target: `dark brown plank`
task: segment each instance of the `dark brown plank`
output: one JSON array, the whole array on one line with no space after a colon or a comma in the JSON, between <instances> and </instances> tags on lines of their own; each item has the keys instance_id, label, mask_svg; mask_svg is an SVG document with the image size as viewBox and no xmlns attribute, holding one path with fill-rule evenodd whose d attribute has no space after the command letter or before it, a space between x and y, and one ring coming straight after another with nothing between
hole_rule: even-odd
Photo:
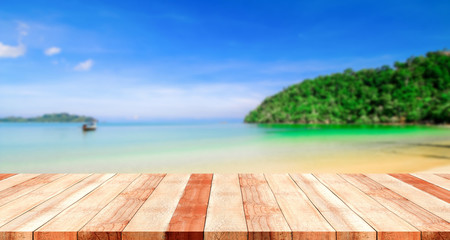
<instances>
[{"instance_id":1,"label":"dark brown plank","mask_svg":"<svg viewBox=\"0 0 450 240\"><path fill-rule=\"evenodd\" d=\"M447 190L443 188L437 186L422 179L416 177L409 174L388 174L417 188L434 196L449 203L450 203L450 191Z\"/></svg>"},{"instance_id":2,"label":"dark brown plank","mask_svg":"<svg viewBox=\"0 0 450 240\"><path fill-rule=\"evenodd\" d=\"M2 180L10 177L15 175L17 174L0 174L0 182Z\"/></svg>"},{"instance_id":3,"label":"dark brown plank","mask_svg":"<svg viewBox=\"0 0 450 240\"><path fill-rule=\"evenodd\" d=\"M206 217L207 210L213 174L192 174L189 180L184 192L170 221L167 236L167 240L182 240L186 239L193 240L202 240Z\"/></svg>"}]
</instances>

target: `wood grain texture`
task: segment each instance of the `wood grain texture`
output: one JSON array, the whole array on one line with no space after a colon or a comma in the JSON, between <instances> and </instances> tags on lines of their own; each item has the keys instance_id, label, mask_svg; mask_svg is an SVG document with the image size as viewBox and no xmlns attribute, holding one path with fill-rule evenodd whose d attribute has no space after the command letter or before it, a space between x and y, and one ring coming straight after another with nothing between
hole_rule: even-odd
<instances>
[{"instance_id":1,"label":"wood grain texture","mask_svg":"<svg viewBox=\"0 0 450 240\"><path fill-rule=\"evenodd\" d=\"M246 217L249 234L249 240L258 239L273 239L277 240L286 239L292 239L292 233L272 192L263 174L239 174L241 190L243 199L244 211Z\"/></svg>"},{"instance_id":2,"label":"wood grain texture","mask_svg":"<svg viewBox=\"0 0 450 240\"><path fill-rule=\"evenodd\" d=\"M404 239L445 240L450 239L450 204L443 200L449 194L444 194L449 180L444 175L419 173L410 175L384 174L222 174L125 174L15 174L0 180L0 201L6 201L0 208L0 240L88 240L92 239L159 240L186 239L190 240L211 239L217 240L274 239L340 239Z\"/></svg>"},{"instance_id":3,"label":"wood grain texture","mask_svg":"<svg viewBox=\"0 0 450 240\"><path fill-rule=\"evenodd\" d=\"M337 232L337 239L376 239L376 231L371 227L326 187L321 183L311 174L291 174L292 178L308 197L325 218Z\"/></svg>"},{"instance_id":4,"label":"wood grain texture","mask_svg":"<svg viewBox=\"0 0 450 240\"><path fill-rule=\"evenodd\" d=\"M340 176L366 194L374 199L421 231L423 240L429 240L433 239L440 240L450 239L450 224L446 221L440 218L400 195L362 174L341 174Z\"/></svg>"},{"instance_id":5,"label":"wood grain texture","mask_svg":"<svg viewBox=\"0 0 450 240\"><path fill-rule=\"evenodd\" d=\"M207 211L204 236L206 240L247 240L247 230L246 223L238 174L214 174L211 189L210 198Z\"/></svg>"},{"instance_id":6,"label":"wood grain texture","mask_svg":"<svg viewBox=\"0 0 450 240\"><path fill-rule=\"evenodd\" d=\"M336 174L314 174L319 180L348 206L363 219L373 228L377 231L377 239L391 239L420 240L420 232L415 228L379 203Z\"/></svg>"},{"instance_id":7,"label":"wood grain texture","mask_svg":"<svg viewBox=\"0 0 450 240\"><path fill-rule=\"evenodd\" d=\"M0 182L0 191L2 191L6 189L11 187L28 180L35 177L39 175L40 174L18 174L14 176L12 176L10 177L1 181Z\"/></svg>"},{"instance_id":8,"label":"wood grain texture","mask_svg":"<svg viewBox=\"0 0 450 240\"><path fill-rule=\"evenodd\" d=\"M78 232L78 240L93 240L97 239L99 240L103 239L108 240L121 240L121 233L126 226L137 211L154 190L166 174L142 174L93 218Z\"/></svg>"},{"instance_id":9,"label":"wood grain texture","mask_svg":"<svg viewBox=\"0 0 450 240\"><path fill-rule=\"evenodd\" d=\"M184 240L202 240L206 217L207 210L213 175L211 174L192 174L187 184L184 192L170 221L167 234L167 240L177 239Z\"/></svg>"},{"instance_id":10,"label":"wood grain texture","mask_svg":"<svg viewBox=\"0 0 450 240\"><path fill-rule=\"evenodd\" d=\"M11 173L13 174L9 174L3 173L5 174L0 174L0 181L15 175L17 174Z\"/></svg>"},{"instance_id":11,"label":"wood grain texture","mask_svg":"<svg viewBox=\"0 0 450 240\"><path fill-rule=\"evenodd\" d=\"M77 238L77 232L110 202L118 195L140 175L138 174L117 174L80 200L63 211L58 215L34 232L34 239L37 240L71 240Z\"/></svg>"},{"instance_id":12,"label":"wood grain texture","mask_svg":"<svg viewBox=\"0 0 450 240\"><path fill-rule=\"evenodd\" d=\"M112 174L95 174L68 188L64 191L34 208L26 212L12 221L0 228L0 240L32 240L33 232L34 231L68 207L86 195L108 179L114 175Z\"/></svg>"},{"instance_id":13,"label":"wood grain texture","mask_svg":"<svg viewBox=\"0 0 450 240\"><path fill-rule=\"evenodd\" d=\"M389 174L389 175L394 177L413 186L438 198L449 203L450 203L450 191L435 185L422 179L416 177L409 174Z\"/></svg>"},{"instance_id":14,"label":"wood grain texture","mask_svg":"<svg viewBox=\"0 0 450 240\"><path fill-rule=\"evenodd\" d=\"M274 194L279 206L289 225L293 233L293 239L296 240L306 239L325 240L329 240L336 239L336 232L321 214L314 206L307 197L298 187L288 174L265 174L266 179L271 189Z\"/></svg>"},{"instance_id":15,"label":"wood grain texture","mask_svg":"<svg viewBox=\"0 0 450 240\"><path fill-rule=\"evenodd\" d=\"M72 174L63 176L48 184L34 191L20 197L0 207L0 227L6 224L15 218L21 215L45 201L58 194L73 185L87 177L88 177L88 174Z\"/></svg>"},{"instance_id":16,"label":"wood grain texture","mask_svg":"<svg viewBox=\"0 0 450 240\"><path fill-rule=\"evenodd\" d=\"M183 193L190 176L189 174L167 174L154 191L138 211L125 228L122 233L122 240L145 240L150 239L161 240L165 239L167 230L172 216Z\"/></svg>"},{"instance_id":17,"label":"wood grain texture","mask_svg":"<svg viewBox=\"0 0 450 240\"><path fill-rule=\"evenodd\" d=\"M412 175L416 177L431 183L437 186L446 189L448 192L450 189L450 180L447 179L442 177L435 174L423 173L414 173L410 175Z\"/></svg>"},{"instance_id":18,"label":"wood grain texture","mask_svg":"<svg viewBox=\"0 0 450 240\"><path fill-rule=\"evenodd\" d=\"M450 221L450 207L448 203L414 187L398 179L386 174L367 174L365 175L400 195L406 198L412 202L418 205L436 215L447 221Z\"/></svg>"},{"instance_id":19,"label":"wood grain texture","mask_svg":"<svg viewBox=\"0 0 450 240\"><path fill-rule=\"evenodd\" d=\"M17 198L35 190L61 177L65 175L63 174L42 174L30 179L8 188L1 191L0 192L0 206L5 204Z\"/></svg>"}]
</instances>

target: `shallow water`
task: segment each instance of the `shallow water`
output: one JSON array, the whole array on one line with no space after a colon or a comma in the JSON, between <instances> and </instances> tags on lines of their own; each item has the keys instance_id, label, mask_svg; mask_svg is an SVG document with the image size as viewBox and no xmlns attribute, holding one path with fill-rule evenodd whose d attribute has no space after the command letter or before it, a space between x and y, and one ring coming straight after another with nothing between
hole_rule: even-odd
<instances>
[{"instance_id":1,"label":"shallow water","mask_svg":"<svg viewBox=\"0 0 450 240\"><path fill-rule=\"evenodd\" d=\"M81 124L67 123L2 123L0 127L0 172L220 172L315 171L338 169L352 171L357 165L366 166L374 158L361 156L396 156L403 161L409 160L405 156L411 155L411 164L416 164L416 169L424 168L430 164L442 165L450 161L447 144L450 140L450 129L442 127L412 126L363 126L255 125L236 123L225 124L189 123L158 124L152 123L100 123L96 132L81 132ZM402 165L394 159L388 159L400 172ZM413 166L405 166L405 172Z\"/></svg>"}]
</instances>

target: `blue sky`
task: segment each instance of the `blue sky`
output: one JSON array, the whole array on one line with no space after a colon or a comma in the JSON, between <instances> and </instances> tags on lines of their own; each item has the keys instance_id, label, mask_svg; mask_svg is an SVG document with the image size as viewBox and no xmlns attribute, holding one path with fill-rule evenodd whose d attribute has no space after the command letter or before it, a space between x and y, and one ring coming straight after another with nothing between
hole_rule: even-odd
<instances>
[{"instance_id":1,"label":"blue sky","mask_svg":"<svg viewBox=\"0 0 450 240\"><path fill-rule=\"evenodd\" d=\"M341 71L347 68L359 69L379 66L437 50L450 47L450 1L324 1L160 1L2 1L0 9L0 116L32 116L54 112L66 112L89 115L105 120L200 119L242 118L265 98L294 83L320 75Z\"/></svg>"}]
</instances>

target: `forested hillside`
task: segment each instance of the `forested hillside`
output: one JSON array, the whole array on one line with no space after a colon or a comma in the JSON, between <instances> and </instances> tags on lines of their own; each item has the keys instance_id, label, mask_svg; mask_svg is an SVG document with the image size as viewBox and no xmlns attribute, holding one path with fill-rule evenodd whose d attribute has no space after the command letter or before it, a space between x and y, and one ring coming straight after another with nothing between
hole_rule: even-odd
<instances>
[{"instance_id":1,"label":"forested hillside","mask_svg":"<svg viewBox=\"0 0 450 240\"><path fill-rule=\"evenodd\" d=\"M42 116L30 118L16 117L14 117L0 118L0 122L89 122L96 121L96 119L92 117L82 116L69 114L67 113L56 113L54 114L45 114Z\"/></svg>"},{"instance_id":2,"label":"forested hillside","mask_svg":"<svg viewBox=\"0 0 450 240\"><path fill-rule=\"evenodd\" d=\"M388 123L450 123L450 52L442 51L428 53L424 56L410 58L405 62L396 62L393 69L387 65L376 69L364 69L356 72L348 68L344 72L319 77L293 85L273 96L267 98L254 110L245 117L245 122L252 123L330 123L341 124L346 123L365 124Z\"/></svg>"}]
</instances>

